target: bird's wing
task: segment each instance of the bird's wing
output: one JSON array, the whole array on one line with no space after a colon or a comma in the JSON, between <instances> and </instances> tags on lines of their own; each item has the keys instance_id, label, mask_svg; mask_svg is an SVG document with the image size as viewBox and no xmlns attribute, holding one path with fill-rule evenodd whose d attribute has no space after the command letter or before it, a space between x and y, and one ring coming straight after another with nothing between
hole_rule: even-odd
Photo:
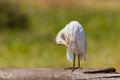
<instances>
[{"instance_id":1,"label":"bird's wing","mask_svg":"<svg viewBox=\"0 0 120 80\"><path fill-rule=\"evenodd\" d=\"M75 34L76 38L75 36L77 44L79 50L83 53L82 54L81 58L82 56L85 61L86 59L86 42L85 33L82 27L78 27L78 28L75 32Z\"/></svg>"}]
</instances>

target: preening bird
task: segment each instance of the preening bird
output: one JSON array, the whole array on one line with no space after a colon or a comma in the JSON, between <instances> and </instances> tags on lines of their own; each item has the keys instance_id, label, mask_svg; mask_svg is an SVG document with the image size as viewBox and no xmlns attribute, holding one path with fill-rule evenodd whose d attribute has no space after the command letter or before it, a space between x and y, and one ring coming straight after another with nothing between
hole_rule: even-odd
<instances>
[{"instance_id":1,"label":"preening bird","mask_svg":"<svg viewBox=\"0 0 120 80\"><path fill-rule=\"evenodd\" d=\"M69 69L75 70L77 68L81 68L80 64L80 60L86 60L86 41L85 34L84 30L82 26L79 22L75 21L72 21L68 24L59 32L58 33L56 37L56 43L59 44L65 45L66 49L67 58L69 61L73 61L73 67L72 67ZM78 67L75 68L75 57L78 56Z\"/></svg>"}]
</instances>

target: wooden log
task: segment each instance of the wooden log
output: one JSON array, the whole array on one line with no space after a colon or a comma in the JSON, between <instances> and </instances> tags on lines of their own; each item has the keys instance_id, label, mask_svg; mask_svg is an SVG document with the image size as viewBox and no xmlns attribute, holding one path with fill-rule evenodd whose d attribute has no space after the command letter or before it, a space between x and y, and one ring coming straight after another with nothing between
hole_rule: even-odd
<instances>
[{"instance_id":1,"label":"wooden log","mask_svg":"<svg viewBox=\"0 0 120 80\"><path fill-rule=\"evenodd\" d=\"M85 80L92 80L90 79L95 80L120 80L120 74L116 72L116 69L114 68L108 68L96 69L92 68L86 69L77 69L74 71L73 72L70 68L69 70L59 69L43 68L0 68L0 80L82 80L80 79Z\"/></svg>"}]
</instances>

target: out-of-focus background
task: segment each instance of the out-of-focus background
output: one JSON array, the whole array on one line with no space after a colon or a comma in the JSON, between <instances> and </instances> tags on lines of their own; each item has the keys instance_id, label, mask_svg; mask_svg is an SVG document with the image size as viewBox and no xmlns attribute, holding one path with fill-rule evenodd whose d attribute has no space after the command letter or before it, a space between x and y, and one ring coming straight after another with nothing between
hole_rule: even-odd
<instances>
[{"instance_id":1,"label":"out-of-focus background","mask_svg":"<svg viewBox=\"0 0 120 80\"><path fill-rule=\"evenodd\" d=\"M112 67L110 66L117 68L118 71L120 71L120 0L1 0L0 3L0 67L21 67L36 68L40 67L55 68L63 68L68 67L72 65L73 64L66 60L66 54L65 47L63 46L56 45L55 40L56 35L60 29L61 30L67 24L72 20L76 20L80 22L83 26L85 30L87 39L87 58L86 62L81 62L82 67L87 68L91 68Z\"/></svg>"}]
</instances>

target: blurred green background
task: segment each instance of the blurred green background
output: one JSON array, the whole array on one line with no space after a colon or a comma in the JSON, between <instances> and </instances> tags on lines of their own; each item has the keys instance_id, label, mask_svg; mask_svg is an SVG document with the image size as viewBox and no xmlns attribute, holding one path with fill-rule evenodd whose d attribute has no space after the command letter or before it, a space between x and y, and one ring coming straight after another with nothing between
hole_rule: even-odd
<instances>
[{"instance_id":1,"label":"blurred green background","mask_svg":"<svg viewBox=\"0 0 120 80\"><path fill-rule=\"evenodd\" d=\"M68 67L72 65L73 64L66 60L66 54L65 47L63 46L56 45L55 40L56 35L60 29L61 30L67 24L72 20L76 20L80 22L83 26L85 30L87 39L87 58L86 62L81 62L82 67L87 68L91 68L112 67L110 66L117 68L118 71L120 71L119 63L120 61L120 9L119 0L70 0L72 1L66 0L59 0L61 1L55 0L1 0L0 3L0 67L19 67L36 68L40 67L59 68L63 68Z\"/></svg>"}]
</instances>

